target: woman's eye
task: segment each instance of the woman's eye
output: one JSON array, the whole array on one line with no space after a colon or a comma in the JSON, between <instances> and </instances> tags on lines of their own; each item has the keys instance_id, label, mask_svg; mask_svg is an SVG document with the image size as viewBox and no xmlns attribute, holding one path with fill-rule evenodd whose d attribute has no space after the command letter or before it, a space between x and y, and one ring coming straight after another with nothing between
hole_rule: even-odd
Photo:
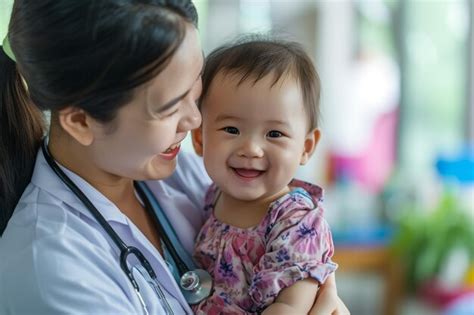
<instances>
[{"instance_id":1,"label":"woman's eye","mask_svg":"<svg viewBox=\"0 0 474 315\"><path fill-rule=\"evenodd\" d=\"M273 138L278 138L283 136L283 133L279 132L281 131L273 130L272 130L267 133L267 135L268 137Z\"/></svg>"},{"instance_id":2,"label":"woman's eye","mask_svg":"<svg viewBox=\"0 0 474 315\"><path fill-rule=\"evenodd\" d=\"M166 114L166 117L169 117L173 115L178 112L178 109L175 110L168 114Z\"/></svg>"},{"instance_id":3,"label":"woman's eye","mask_svg":"<svg viewBox=\"0 0 474 315\"><path fill-rule=\"evenodd\" d=\"M160 112L158 112L158 115L163 118L170 117L177 113L179 110L179 106L174 106L173 108Z\"/></svg>"},{"instance_id":4,"label":"woman's eye","mask_svg":"<svg viewBox=\"0 0 474 315\"><path fill-rule=\"evenodd\" d=\"M239 130L235 127L224 127L223 129L226 133L238 135L239 134Z\"/></svg>"}]
</instances>

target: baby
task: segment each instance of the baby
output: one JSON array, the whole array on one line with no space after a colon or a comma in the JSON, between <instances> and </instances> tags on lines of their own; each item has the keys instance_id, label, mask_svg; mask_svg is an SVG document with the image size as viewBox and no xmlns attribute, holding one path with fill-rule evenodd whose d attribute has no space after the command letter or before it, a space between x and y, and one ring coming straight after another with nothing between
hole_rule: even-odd
<instances>
[{"instance_id":1,"label":"baby","mask_svg":"<svg viewBox=\"0 0 474 315\"><path fill-rule=\"evenodd\" d=\"M320 286L338 266L330 260L334 251L330 228L322 216L322 188L293 178L299 165L305 164L313 154L320 137L320 131L317 127L320 87L318 75L311 61L300 45L290 42L254 38L217 49L208 56L203 76L203 91L200 102L203 119L201 128L193 132L193 144L197 153L203 157L206 169L214 183L207 193L205 203L207 219L198 236L194 254L195 261L214 276L214 294L193 308L197 314L309 314Z\"/></svg>"}]
</instances>

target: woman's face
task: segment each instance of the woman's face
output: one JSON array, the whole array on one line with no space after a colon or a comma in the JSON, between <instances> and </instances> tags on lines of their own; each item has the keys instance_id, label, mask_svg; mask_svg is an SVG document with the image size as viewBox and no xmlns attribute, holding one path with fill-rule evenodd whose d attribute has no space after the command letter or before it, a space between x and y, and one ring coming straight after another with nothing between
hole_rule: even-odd
<instances>
[{"instance_id":1,"label":"woman's face","mask_svg":"<svg viewBox=\"0 0 474 315\"><path fill-rule=\"evenodd\" d=\"M138 88L132 101L120 109L116 118L111 124L114 128L110 131L110 126L98 124L94 129L94 140L91 149L94 161L99 168L108 173L135 180L162 179L171 175L176 166L176 159L181 141L185 138L187 132L198 127L201 122L201 117L195 102L201 94L201 73L203 66L203 56L198 37L197 30L189 24L183 41L165 69L149 82Z\"/></svg>"}]
</instances>

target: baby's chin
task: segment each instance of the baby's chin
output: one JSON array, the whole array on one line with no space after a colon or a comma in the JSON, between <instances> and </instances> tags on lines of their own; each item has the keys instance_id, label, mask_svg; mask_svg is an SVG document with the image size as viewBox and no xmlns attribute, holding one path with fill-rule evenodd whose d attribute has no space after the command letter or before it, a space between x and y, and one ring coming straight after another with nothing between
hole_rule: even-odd
<instances>
[{"instance_id":1,"label":"baby's chin","mask_svg":"<svg viewBox=\"0 0 474 315\"><path fill-rule=\"evenodd\" d=\"M278 199L290 191L289 187L285 186L282 188L279 187L271 190L261 188L259 189L254 187L242 188L237 189L227 185L217 187L222 187L221 191L234 199L247 202L257 202L255 201L264 202L268 202L270 203Z\"/></svg>"},{"instance_id":2,"label":"baby's chin","mask_svg":"<svg viewBox=\"0 0 474 315\"><path fill-rule=\"evenodd\" d=\"M221 188L222 192L237 200L249 202L256 201L262 198L263 197L265 197L266 193L264 192L259 192L254 190L256 189L232 189L231 187L227 187L223 189L222 190Z\"/></svg>"}]
</instances>

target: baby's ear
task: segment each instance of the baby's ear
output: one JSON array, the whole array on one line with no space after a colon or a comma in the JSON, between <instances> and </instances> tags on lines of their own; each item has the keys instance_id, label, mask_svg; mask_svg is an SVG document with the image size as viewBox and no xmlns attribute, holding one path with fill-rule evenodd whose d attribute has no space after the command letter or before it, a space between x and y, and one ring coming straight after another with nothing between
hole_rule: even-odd
<instances>
[{"instance_id":1,"label":"baby's ear","mask_svg":"<svg viewBox=\"0 0 474 315\"><path fill-rule=\"evenodd\" d=\"M194 149L197 155L201 156L202 158L203 154L203 150L202 135L202 126L199 127L199 128L192 130L191 135L192 133L192 141Z\"/></svg>"},{"instance_id":2,"label":"baby's ear","mask_svg":"<svg viewBox=\"0 0 474 315\"><path fill-rule=\"evenodd\" d=\"M317 128L312 131L308 133L305 139L304 145L304 149L300 160L300 165L302 165L306 164L314 152L318 143L320 139L321 134L320 130Z\"/></svg>"}]
</instances>

